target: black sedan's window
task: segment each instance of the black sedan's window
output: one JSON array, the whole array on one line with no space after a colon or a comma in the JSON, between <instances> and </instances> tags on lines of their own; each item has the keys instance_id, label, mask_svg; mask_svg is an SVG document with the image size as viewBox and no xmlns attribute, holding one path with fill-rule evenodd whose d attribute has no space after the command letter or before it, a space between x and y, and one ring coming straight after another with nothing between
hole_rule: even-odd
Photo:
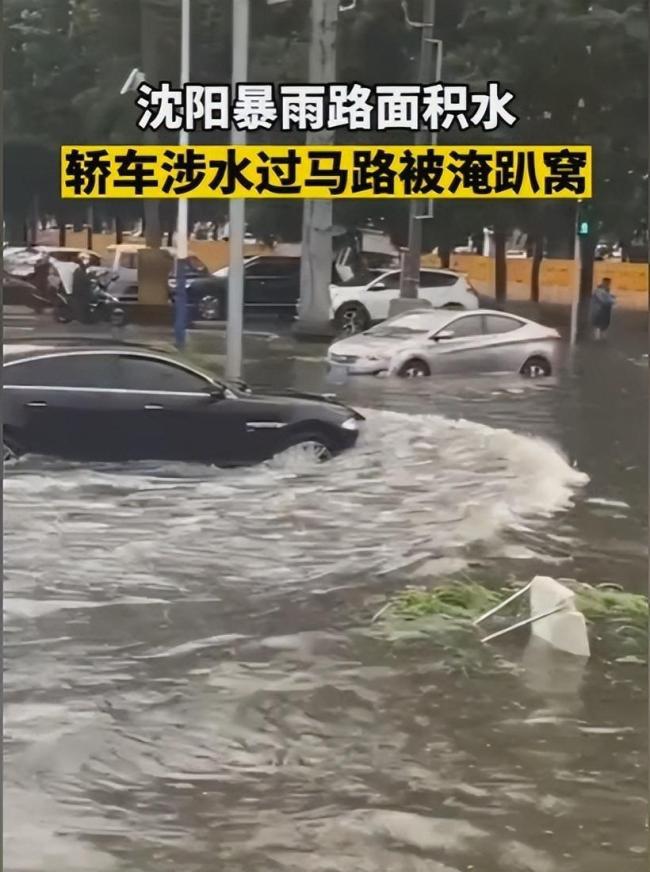
<instances>
[{"instance_id":1,"label":"black sedan's window","mask_svg":"<svg viewBox=\"0 0 650 872\"><path fill-rule=\"evenodd\" d=\"M262 258L252 263L245 268L245 273L248 278L256 278L260 277L269 278L281 278L299 276L300 270L300 260L296 258L294 259L286 259L279 257L269 257L267 258Z\"/></svg>"},{"instance_id":2,"label":"black sedan's window","mask_svg":"<svg viewBox=\"0 0 650 872\"><path fill-rule=\"evenodd\" d=\"M152 358L125 355L120 357L119 372L119 386L123 389L142 391L157 391L187 393L196 393L205 391L210 386L206 379L172 363Z\"/></svg>"},{"instance_id":3,"label":"black sedan's window","mask_svg":"<svg viewBox=\"0 0 650 872\"><path fill-rule=\"evenodd\" d=\"M61 388L116 388L116 356L108 354L71 354L66 356L26 360L5 366L3 372L4 386L27 386Z\"/></svg>"}]
</instances>

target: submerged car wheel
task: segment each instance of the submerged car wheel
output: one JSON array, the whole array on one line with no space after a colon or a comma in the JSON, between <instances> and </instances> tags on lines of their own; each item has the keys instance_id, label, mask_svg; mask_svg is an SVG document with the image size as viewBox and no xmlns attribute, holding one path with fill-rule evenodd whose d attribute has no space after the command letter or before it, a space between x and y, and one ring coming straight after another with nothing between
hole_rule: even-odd
<instances>
[{"instance_id":1,"label":"submerged car wheel","mask_svg":"<svg viewBox=\"0 0 650 872\"><path fill-rule=\"evenodd\" d=\"M3 463L9 463L18 459L19 455L19 452L15 446L9 441L3 438Z\"/></svg>"},{"instance_id":2,"label":"submerged car wheel","mask_svg":"<svg viewBox=\"0 0 650 872\"><path fill-rule=\"evenodd\" d=\"M333 455L332 449L323 441L316 437L306 437L298 439L290 444L282 453L282 456L291 459L320 463L330 460Z\"/></svg>"},{"instance_id":3,"label":"submerged car wheel","mask_svg":"<svg viewBox=\"0 0 650 872\"><path fill-rule=\"evenodd\" d=\"M522 375L529 378L533 378L546 377L551 375L551 365L545 358L539 357L532 357L526 361L522 367L521 372Z\"/></svg>"},{"instance_id":4,"label":"submerged car wheel","mask_svg":"<svg viewBox=\"0 0 650 872\"><path fill-rule=\"evenodd\" d=\"M197 308L201 319L208 321L222 320L222 305L220 300L216 297L209 295L204 295L199 301Z\"/></svg>"},{"instance_id":5,"label":"submerged car wheel","mask_svg":"<svg viewBox=\"0 0 650 872\"><path fill-rule=\"evenodd\" d=\"M336 313L335 320L336 326L339 332L349 335L353 335L367 329L370 324L370 318L368 313L364 306L359 303L346 303L340 307Z\"/></svg>"},{"instance_id":6,"label":"submerged car wheel","mask_svg":"<svg viewBox=\"0 0 650 872\"><path fill-rule=\"evenodd\" d=\"M430 376L431 374L429 367L424 361L414 359L405 362L398 371L398 375L403 378L417 378Z\"/></svg>"}]
</instances>

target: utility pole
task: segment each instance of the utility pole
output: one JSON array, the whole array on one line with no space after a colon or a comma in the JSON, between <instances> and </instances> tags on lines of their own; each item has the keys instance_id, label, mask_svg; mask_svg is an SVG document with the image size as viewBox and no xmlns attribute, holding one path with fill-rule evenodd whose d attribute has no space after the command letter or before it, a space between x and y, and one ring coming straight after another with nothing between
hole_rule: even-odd
<instances>
[{"instance_id":1,"label":"utility pole","mask_svg":"<svg viewBox=\"0 0 650 872\"><path fill-rule=\"evenodd\" d=\"M422 224L424 219L431 216L427 202L420 199L413 199L410 204L408 248L404 254L402 268L400 286L400 299L416 299L418 294L419 278L422 244ZM420 56L418 82L423 85L430 82L432 71L436 0L423 0L424 11L423 22L418 25L421 30ZM436 140L426 129L420 129L416 136L416 145L435 144ZM441 64L441 43L437 43L438 68Z\"/></svg>"},{"instance_id":2,"label":"utility pole","mask_svg":"<svg viewBox=\"0 0 650 872\"><path fill-rule=\"evenodd\" d=\"M244 261L245 211L245 199L231 199L229 206L229 258L226 345L226 376L231 379L240 379L242 374L243 344ZM250 0L232 0L232 86L234 92L239 83L246 82L248 75L248 53ZM231 146L246 145L246 131L233 129L231 135Z\"/></svg>"},{"instance_id":3,"label":"utility pole","mask_svg":"<svg viewBox=\"0 0 650 872\"><path fill-rule=\"evenodd\" d=\"M140 0L141 22L141 49L142 67L150 81L158 82L158 65L157 61L159 49L158 40L158 12L151 4L151 0ZM161 244L160 206L159 201L145 198L143 205L144 210L145 242L147 248L159 249ZM144 144L149 145L156 145L158 138L155 130L147 129L144 133Z\"/></svg>"},{"instance_id":4,"label":"utility pole","mask_svg":"<svg viewBox=\"0 0 650 872\"><path fill-rule=\"evenodd\" d=\"M179 198L178 203L176 252L176 286L174 300L174 324L175 344L180 349L185 348L187 321L187 289L186 284L188 249L188 216L189 202L187 198ZM188 83L190 78L190 0L182 0L181 11L181 48L180 81L181 88ZM182 128L179 135L179 146L185 146L189 145L189 133L186 128Z\"/></svg>"},{"instance_id":5,"label":"utility pole","mask_svg":"<svg viewBox=\"0 0 650 872\"><path fill-rule=\"evenodd\" d=\"M327 336L330 332L330 289L333 257L332 242L333 209L331 199L304 200L303 213L300 285L300 300L295 331L298 335ZM336 81L336 43L339 7L339 0L311 0L311 35L309 65L309 83L321 84ZM321 131L308 131L307 145L327 148L335 144L335 134L333 130L325 129Z\"/></svg>"}]
</instances>

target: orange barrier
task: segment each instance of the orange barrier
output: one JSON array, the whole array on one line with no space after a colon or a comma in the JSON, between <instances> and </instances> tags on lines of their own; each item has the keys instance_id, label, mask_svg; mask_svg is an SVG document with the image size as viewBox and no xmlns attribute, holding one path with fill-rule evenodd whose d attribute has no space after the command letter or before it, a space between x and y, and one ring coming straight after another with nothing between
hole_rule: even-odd
<instances>
[{"instance_id":1,"label":"orange barrier","mask_svg":"<svg viewBox=\"0 0 650 872\"><path fill-rule=\"evenodd\" d=\"M648 264L638 263L625 263L613 261L596 261L594 268L594 284L598 283L606 276L611 278L614 292L643 294L646 299L649 291ZM557 292L563 289L565 300L569 299L575 287L575 264L572 260L546 259L541 264L540 274L541 298L545 300L545 289L552 288ZM494 263L493 259L475 255L452 255L450 263L451 268L467 274L470 281L491 287L494 283ZM515 288L525 292L522 297L517 293L517 298L529 298L532 267L532 259L508 259L507 264L508 289ZM439 266L440 262L438 256L427 255L422 258L423 265Z\"/></svg>"}]
</instances>

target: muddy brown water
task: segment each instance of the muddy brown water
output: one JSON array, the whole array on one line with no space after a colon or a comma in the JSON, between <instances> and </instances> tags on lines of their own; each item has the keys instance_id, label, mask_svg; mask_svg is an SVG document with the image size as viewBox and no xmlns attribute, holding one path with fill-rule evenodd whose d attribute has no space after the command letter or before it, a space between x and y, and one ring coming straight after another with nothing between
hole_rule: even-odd
<instances>
[{"instance_id":1,"label":"muddy brown water","mask_svg":"<svg viewBox=\"0 0 650 872\"><path fill-rule=\"evenodd\" d=\"M319 468L284 460L255 470L221 472L184 466L85 467L30 457L5 472L5 866L9 870L158 870L397 872L644 872L647 868L645 819L647 786L647 677L640 646L624 634L593 630L594 655L587 664L527 643L525 635L484 647L470 633L456 639L390 639L369 621L389 591L451 575L481 580L528 579L537 572L644 591L647 584L647 364L644 329L621 322L606 346L586 345L558 378L544 383L494 378L403 383L368 378L328 387L316 347L287 359L287 349L257 351L246 372L251 381L335 391L367 412L368 424L360 448Z\"/></svg>"}]
</instances>

